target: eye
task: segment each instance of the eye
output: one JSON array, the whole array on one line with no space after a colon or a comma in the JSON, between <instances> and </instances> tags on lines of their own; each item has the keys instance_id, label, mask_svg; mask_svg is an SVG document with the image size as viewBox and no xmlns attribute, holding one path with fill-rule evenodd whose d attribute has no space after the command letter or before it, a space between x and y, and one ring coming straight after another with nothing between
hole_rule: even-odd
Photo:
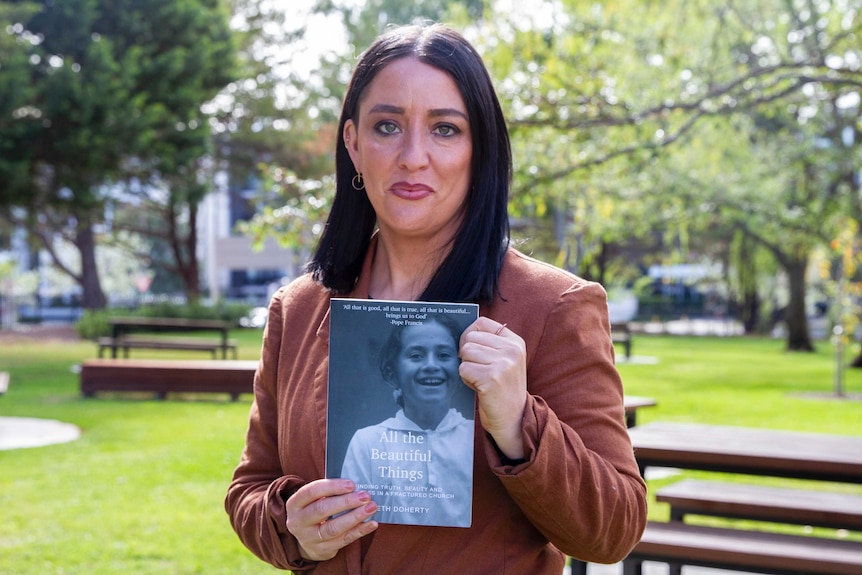
<instances>
[{"instance_id":1,"label":"eye","mask_svg":"<svg viewBox=\"0 0 862 575\"><path fill-rule=\"evenodd\" d=\"M382 121L375 125L375 131L385 135L389 135L398 133L400 131L398 126L394 122L387 120Z\"/></svg>"},{"instance_id":2,"label":"eye","mask_svg":"<svg viewBox=\"0 0 862 575\"><path fill-rule=\"evenodd\" d=\"M447 348L438 350L436 354L438 359L442 361L449 361L453 359L457 355L455 351L451 349Z\"/></svg>"},{"instance_id":3,"label":"eye","mask_svg":"<svg viewBox=\"0 0 862 575\"><path fill-rule=\"evenodd\" d=\"M449 124L442 124L434 128L433 133L440 135L444 137L449 137L457 135L460 131L456 126Z\"/></svg>"}]
</instances>

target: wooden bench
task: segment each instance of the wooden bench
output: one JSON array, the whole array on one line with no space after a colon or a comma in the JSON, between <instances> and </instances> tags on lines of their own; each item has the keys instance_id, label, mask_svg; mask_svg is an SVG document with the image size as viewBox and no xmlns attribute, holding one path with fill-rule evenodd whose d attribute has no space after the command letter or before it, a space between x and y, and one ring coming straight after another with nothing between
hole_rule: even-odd
<instances>
[{"instance_id":1,"label":"wooden bench","mask_svg":"<svg viewBox=\"0 0 862 575\"><path fill-rule=\"evenodd\" d=\"M614 344L618 343L623 344L625 357L627 360L631 359L632 345L632 334L630 326L628 323L617 323L611 325L611 336Z\"/></svg>"},{"instance_id":2,"label":"wooden bench","mask_svg":"<svg viewBox=\"0 0 862 575\"><path fill-rule=\"evenodd\" d=\"M80 384L82 394L86 397L92 397L99 391L130 392L154 392L161 399L165 399L168 393L178 392L189 393L227 393L235 402L242 393L253 393L253 381L258 362L253 360L154 360L132 359L92 359L81 363Z\"/></svg>"},{"instance_id":3,"label":"wooden bench","mask_svg":"<svg viewBox=\"0 0 862 575\"><path fill-rule=\"evenodd\" d=\"M664 562L670 565L669 575L680 575L682 565L688 565L780 575L859 575L862 571L862 542L793 535L691 525L680 522L649 522L640 542L623 562L623 575L642 575L644 561Z\"/></svg>"},{"instance_id":4,"label":"wooden bench","mask_svg":"<svg viewBox=\"0 0 862 575\"><path fill-rule=\"evenodd\" d=\"M10 376L7 372L0 372L0 395L4 395L8 389Z\"/></svg>"},{"instance_id":5,"label":"wooden bench","mask_svg":"<svg viewBox=\"0 0 862 575\"><path fill-rule=\"evenodd\" d=\"M230 322L219 320L201 320L181 318L149 317L112 317L108 319L111 329L111 340L105 341L111 349L111 357L116 359L118 350L125 339L134 336L138 338L136 347L143 347L145 341L148 348L158 344L158 349L165 349L167 344L158 341L150 336L140 337L141 333L159 333L194 332L196 336L200 332L211 332L215 333L220 344L217 349L221 350L221 359L228 359L228 349L232 350L236 360L236 343L229 340ZM168 349L200 349L200 344L189 344L179 339L176 345ZM104 348L100 346L100 354ZM205 350L210 350L208 345Z\"/></svg>"},{"instance_id":6,"label":"wooden bench","mask_svg":"<svg viewBox=\"0 0 862 575\"><path fill-rule=\"evenodd\" d=\"M156 337L122 336L116 339L112 337L103 337L98 339L98 357L102 359L104 350L122 349L124 358L128 358L130 349L182 350L197 351L209 351L215 360L219 351L230 350L235 360L237 356L237 341L229 340L225 343L220 341L185 337Z\"/></svg>"},{"instance_id":7,"label":"wooden bench","mask_svg":"<svg viewBox=\"0 0 862 575\"><path fill-rule=\"evenodd\" d=\"M672 521L683 521L685 516L692 514L826 527L838 529L862 530L862 495L825 491L743 484L703 480L686 479L664 487L656 492L656 501L668 503L671 507L670 517Z\"/></svg>"},{"instance_id":8,"label":"wooden bench","mask_svg":"<svg viewBox=\"0 0 862 575\"><path fill-rule=\"evenodd\" d=\"M862 437L782 430L668 422L653 422L630 429L629 433L641 472L651 467L674 467L696 470L856 484L862 484ZM625 575L639 575L644 561L660 561L670 565L670 575L680 575L683 564L769 574L859 575L862 571L862 541L781 533L766 533L746 525L736 525L732 528L707 527L676 521L662 523L650 522L641 540L623 564ZM766 514L764 507L779 506L778 501L760 505L759 513ZM781 507L791 507L792 499L780 502ZM848 512L862 515L862 509L847 508ZM798 514L791 509L790 516Z\"/></svg>"}]
</instances>

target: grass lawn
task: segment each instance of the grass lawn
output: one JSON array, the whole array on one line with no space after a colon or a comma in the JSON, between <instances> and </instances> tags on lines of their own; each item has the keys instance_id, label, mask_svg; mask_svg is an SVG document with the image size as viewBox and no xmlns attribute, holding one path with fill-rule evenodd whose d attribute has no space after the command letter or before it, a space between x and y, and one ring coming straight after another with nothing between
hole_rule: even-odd
<instances>
[{"instance_id":1,"label":"grass lawn","mask_svg":"<svg viewBox=\"0 0 862 575\"><path fill-rule=\"evenodd\" d=\"M0 415L51 418L75 424L82 429L82 438L69 444L0 452L0 573L21 575L178 574L232 575L277 573L245 550L231 530L221 502L243 445L250 395L233 404L223 397L172 398L166 401L116 395L82 399L73 365L97 354L92 342L35 341L0 345L0 370L11 372L11 388L0 400ZM832 390L834 361L830 346L822 342L815 354L787 354L780 340L738 338L707 338L635 335L634 355L658 358L655 364L624 364L620 366L627 393L655 397L659 406L640 411L639 422L674 420L862 435L862 402L822 398ZM230 336L239 340L240 359L257 359L261 332L238 330ZM862 396L862 370L847 370L847 392ZM133 357L202 357L198 354L139 351ZM665 519L666 510L654 504L650 512L655 519Z\"/></svg>"},{"instance_id":2,"label":"grass lawn","mask_svg":"<svg viewBox=\"0 0 862 575\"><path fill-rule=\"evenodd\" d=\"M0 346L0 369L11 373L10 390L0 400L1 415L54 418L80 426L82 439L69 444L0 452L0 573L21 575L180 574L253 574L284 573L259 561L242 546L230 527L222 502L231 473L241 453L251 396L232 404L226 395L182 400L157 401L146 397L102 396L85 400L78 393L78 376L71 370L76 363L96 356L96 345L90 342L74 343L34 342ZM230 335L240 341L239 359L258 358L261 332L240 330ZM132 357L208 357L203 354L140 351Z\"/></svg>"}]
</instances>

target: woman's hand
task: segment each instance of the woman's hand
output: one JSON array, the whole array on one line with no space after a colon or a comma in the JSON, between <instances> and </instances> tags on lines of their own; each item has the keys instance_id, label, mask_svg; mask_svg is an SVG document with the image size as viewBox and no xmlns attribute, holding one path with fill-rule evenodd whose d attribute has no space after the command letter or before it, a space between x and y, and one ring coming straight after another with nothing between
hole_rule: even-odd
<instances>
[{"instance_id":1,"label":"woman's hand","mask_svg":"<svg viewBox=\"0 0 862 575\"><path fill-rule=\"evenodd\" d=\"M460 342L461 365L459 369L461 377L466 384L476 391L480 418L483 427L494 439L501 452L510 459L520 459L524 457L521 427L523 412L527 397L526 372L526 347L522 338L502 324L485 317L480 317L463 332Z\"/></svg>"},{"instance_id":2,"label":"woman's hand","mask_svg":"<svg viewBox=\"0 0 862 575\"><path fill-rule=\"evenodd\" d=\"M308 560L321 561L331 559L342 548L363 536L375 531L378 526L377 521L365 521L377 511L377 504L372 501L370 494L364 491L355 491L355 485L353 481L342 479L322 479L308 483L297 490L286 502L286 528L298 541L301 555Z\"/></svg>"}]
</instances>

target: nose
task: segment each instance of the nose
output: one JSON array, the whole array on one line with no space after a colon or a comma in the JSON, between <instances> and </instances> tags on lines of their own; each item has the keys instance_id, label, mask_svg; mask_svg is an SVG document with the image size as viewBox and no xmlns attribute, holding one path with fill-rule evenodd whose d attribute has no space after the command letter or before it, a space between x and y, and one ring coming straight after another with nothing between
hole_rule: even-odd
<instances>
[{"instance_id":1,"label":"nose","mask_svg":"<svg viewBox=\"0 0 862 575\"><path fill-rule=\"evenodd\" d=\"M399 155L399 166L410 171L420 170L427 167L429 159L428 150L428 143L426 139L426 135L420 130L408 130L402 140L402 146Z\"/></svg>"},{"instance_id":2,"label":"nose","mask_svg":"<svg viewBox=\"0 0 862 575\"><path fill-rule=\"evenodd\" d=\"M428 354L425 358L425 360L422 365L422 371L436 371L441 369L439 360L436 358L434 354Z\"/></svg>"}]
</instances>

